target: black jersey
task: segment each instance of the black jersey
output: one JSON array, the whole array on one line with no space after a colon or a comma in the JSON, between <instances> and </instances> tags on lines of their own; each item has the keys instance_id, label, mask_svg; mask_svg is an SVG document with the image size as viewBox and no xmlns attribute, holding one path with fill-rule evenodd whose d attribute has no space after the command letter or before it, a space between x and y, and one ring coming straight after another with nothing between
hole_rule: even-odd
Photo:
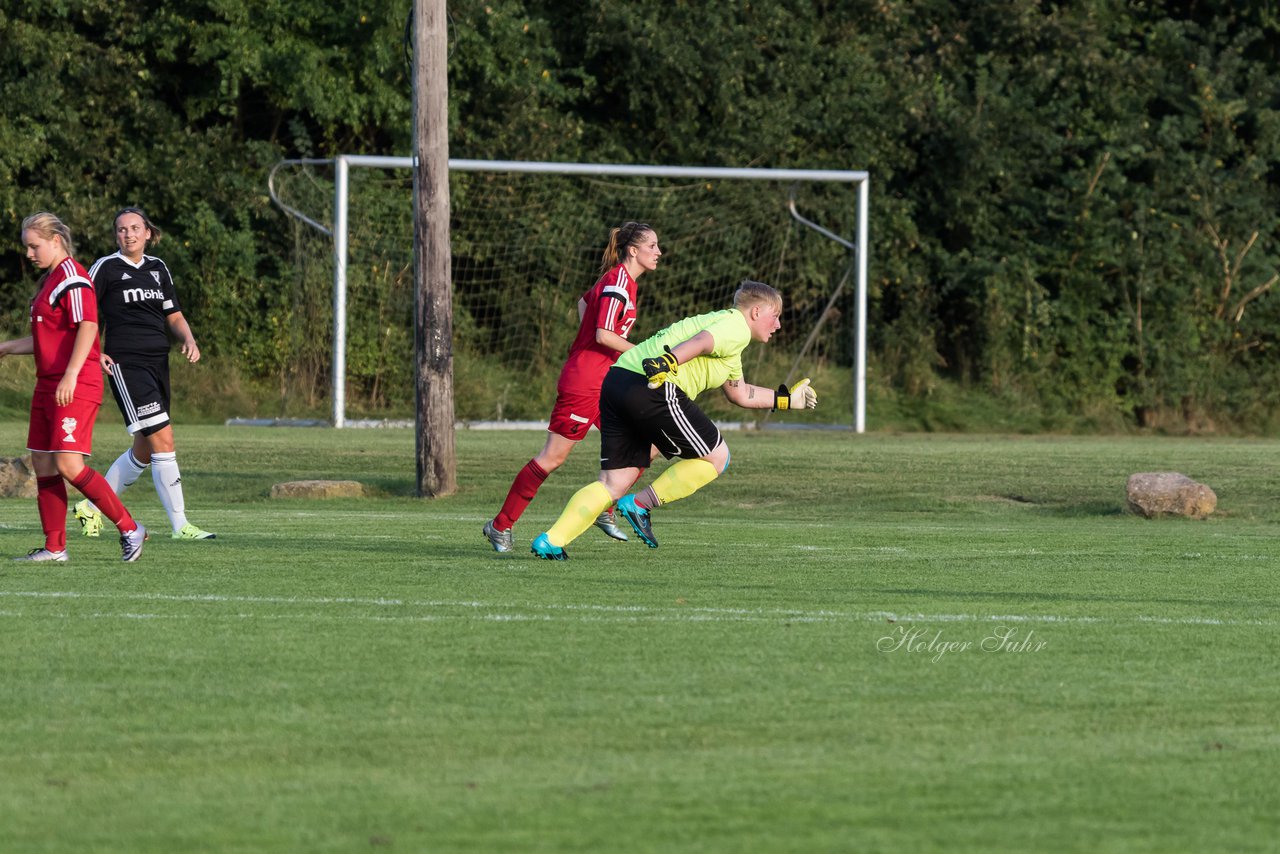
<instances>
[{"instance_id":1,"label":"black jersey","mask_svg":"<svg viewBox=\"0 0 1280 854\"><path fill-rule=\"evenodd\" d=\"M161 259L146 254L137 266L119 252L98 259L89 270L97 294L100 322L105 329L104 352L113 359L127 362L166 361L170 347L167 316L181 310L168 268Z\"/></svg>"}]
</instances>

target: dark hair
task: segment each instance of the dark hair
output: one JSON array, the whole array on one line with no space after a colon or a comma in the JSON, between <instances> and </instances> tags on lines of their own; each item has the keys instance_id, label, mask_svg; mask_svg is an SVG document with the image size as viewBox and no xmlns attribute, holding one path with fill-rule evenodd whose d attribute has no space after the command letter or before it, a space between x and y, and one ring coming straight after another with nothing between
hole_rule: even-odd
<instances>
[{"instance_id":1,"label":"dark hair","mask_svg":"<svg viewBox=\"0 0 1280 854\"><path fill-rule=\"evenodd\" d=\"M631 221L610 230L609 235L609 241L602 255L601 273L606 272L618 263L626 260L628 247L639 244L646 234L657 234L652 227L644 223Z\"/></svg>"},{"instance_id":2,"label":"dark hair","mask_svg":"<svg viewBox=\"0 0 1280 854\"><path fill-rule=\"evenodd\" d=\"M120 209L115 215L113 219L113 230L120 217L126 214L133 214L139 216L142 220L146 228L153 234L147 243L156 243L160 240L162 233L160 229L152 223L146 213L139 207L130 206Z\"/></svg>"}]
</instances>

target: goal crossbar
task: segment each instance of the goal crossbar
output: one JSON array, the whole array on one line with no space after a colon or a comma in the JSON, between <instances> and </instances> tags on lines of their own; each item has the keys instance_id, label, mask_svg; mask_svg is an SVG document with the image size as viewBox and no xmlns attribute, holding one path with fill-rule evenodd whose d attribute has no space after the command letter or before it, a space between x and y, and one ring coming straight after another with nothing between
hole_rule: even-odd
<instances>
[{"instance_id":1,"label":"goal crossbar","mask_svg":"<svg viewBox=\"0 0 1280 854\"><path fill-rule=\"evenodd\" d=\"M856 234L851 242L798 215L792 199L789 209L795 220L855 252L856 322L854 386L854 430L865 433L866 383L866 350L869 172L860 170L786 169L640 165L451 159L447 160L450 171L475 171L575 175L850 183L857 187ZM348 235L348 181L350 168L413 169L417 158L375 155L340 155L324 159L287 159L276 164L268 178L269 195L279 208L332 238L334 263L334 330L332 361L332 425L337 428L345 427L346 320ZM281 167L331 165L334 170L334 198L332 230L282 202L274 190L274 175Z\"/></svg>"}]
</instances>

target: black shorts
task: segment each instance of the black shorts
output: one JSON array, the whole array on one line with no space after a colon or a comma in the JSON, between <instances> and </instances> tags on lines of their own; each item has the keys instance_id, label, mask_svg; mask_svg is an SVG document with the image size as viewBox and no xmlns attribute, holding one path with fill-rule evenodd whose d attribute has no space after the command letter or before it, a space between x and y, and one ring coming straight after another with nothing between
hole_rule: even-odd
<instances>
[{"instance_id":1,"label":"black shorts","mask_svg":"<svg viewBox=\"0 0 1280 854\"><path fill-rule=\"evenodd\" d=\"M168 362L132 364L116 361L109 376L113 395L123 416L128 433L149 436L170 424L170 382Z\"/></svg>"},{"instance_id":2,"label":"black shorts","mask_svg":"<svg viewBox=\"0 0 1280 854\"><path fill-rule=\"evenodd\" d=\"M656 390L648 389L645 375L614 366L605 376L601 398L601 469L647 468L651 460L650 447L655 445L665 458L704 458L721 443L721 436L717 427L681 389L672 383L665 383Z\"/></svg>"}]
</instances>

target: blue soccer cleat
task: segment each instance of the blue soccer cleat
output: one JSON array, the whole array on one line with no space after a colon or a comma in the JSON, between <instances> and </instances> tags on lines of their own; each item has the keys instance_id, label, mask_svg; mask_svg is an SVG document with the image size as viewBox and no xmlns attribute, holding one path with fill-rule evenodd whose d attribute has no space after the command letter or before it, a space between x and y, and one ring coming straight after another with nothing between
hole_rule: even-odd
<instances>
[{"instance_id":1,"label":"blue soccer cleat","mask_svg":"<svg viewBox=\"0 0 1280 854\"><path fill-rule=\"evenodd\" d=\"M618 500L616 507L616 511L626 518L638 536L651 548L658 548L658 543L653 533L649 510L637 506L634 495L627 495Z\"/></svg>"},{"instance_id":2,"label":"blue soccer cleat","mask_svg":"<svg viewBox=\"0 0 1280 854\"><path fill-rule=\"evenodd\" d=\"M549 542L546 533L541 533L535 538L531 544L531 552L538 557L542 559L563 561L568 559L567 552L561 547L553 545Z\"/></svg>"}]
</instances>

